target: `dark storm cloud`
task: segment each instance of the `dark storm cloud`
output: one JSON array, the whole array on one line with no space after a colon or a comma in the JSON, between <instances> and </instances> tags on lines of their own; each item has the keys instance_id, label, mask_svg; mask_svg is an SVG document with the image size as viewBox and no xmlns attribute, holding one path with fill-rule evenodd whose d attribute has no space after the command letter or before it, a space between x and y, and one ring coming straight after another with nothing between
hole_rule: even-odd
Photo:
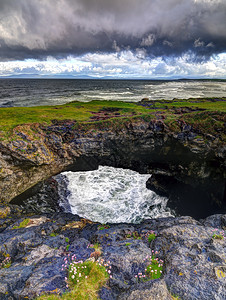
<instances>
[{"instance_id":1,"label":"dark storm cloud","mask_svg":"<svg viewBox=\"0 0 226 300\"><path fill-rule=\"evenodd\" d=\"M44 58L49 55L57 57L62 57L70 54L74 55L90 52L109 52L127 49L135 50L141 48L145 49L148 56L160 56L179 55L188 51L192 51L197 59L206 58L215 53L226 51L226 0L111 0L0 0L0 60L35 58Z\"/></svg>"}]
</instances>

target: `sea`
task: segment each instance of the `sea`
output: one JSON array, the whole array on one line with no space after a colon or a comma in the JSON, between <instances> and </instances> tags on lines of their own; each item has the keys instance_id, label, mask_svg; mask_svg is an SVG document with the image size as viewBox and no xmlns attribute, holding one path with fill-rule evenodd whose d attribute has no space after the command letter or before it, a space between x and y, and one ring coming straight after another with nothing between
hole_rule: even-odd
<instances>
[{"instance_id":1,"label":"sea","mask_svg":"<svg viewBox=\"0 0 226 300\"><path fill-rule=\"evenodd\" d=\"M157 80L153 81L145 80L91 80L47 79L0 79L0 107L40 106L49 105L59 105L74 101L88 102L94 100L122 101L137 102L145 98L152 100L181 98L226 97L226 80L186 80L164 81ZM146 219L162 217L174 216L174 212L167 207L168 198L157 195L154 191L146 189L146 181L150 178L151 174L140 174L134 171L126 169L115 168L107 166L99 166L98 170L94 170L83 172L65 172L62 174L67 183L67 192L61 193L61 186L59 183L59 194L62 194L61 205L67 200L67 212L71 212L95 221L103 223L117 223L121 222L134 223L138 223ZM66 194L67 199L64 198Z\"/></svg>"},{"instance_id":2,"label":"sea","mask_svg":"<svg viewBox=\"0 0 226 300\"><path fill-rule=\"evenodd\" d=\"M152 100L165 99L171 100L175 98L181 98L185 99L189 98L216 97L226 97L226 80L176 80L172 81L150 80L107 80L57 79L0 79L0 107L27 106L59 105L74 101L80 101L85 102L95 100L124 101L137 102L145 98Z\"/></svg>"}]
</instances>

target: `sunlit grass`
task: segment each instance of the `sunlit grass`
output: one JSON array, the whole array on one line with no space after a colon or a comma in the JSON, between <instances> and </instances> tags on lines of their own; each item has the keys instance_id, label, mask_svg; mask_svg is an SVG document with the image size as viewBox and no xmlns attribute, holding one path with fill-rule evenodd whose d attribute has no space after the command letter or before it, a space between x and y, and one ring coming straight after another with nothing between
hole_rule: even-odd
<instances>
[{"instance_id":1,"label":"sunlit grass","mask_svg":"<svg viewBox=\"0 0 226 300\"><path fill-rule=\"evenodd\" d=\"M104 109L117 109L117 116L113 113L106 114L111 120L115 120L115 123L126 122L131 119L141 118L144 120L149 121L156 118L159 113L163 114L165 124L169 124L171 129L173 129L175 121L182 116L186 117L188 121L192 123L202 121L204 114L202 115L195 111L193 112L183 113L179 116L175 109L180 108L205 109L205 112L211 112L222 113L226 112L226 98L222 98L217 100L211 99L196 99L180 100L176 99L171 101L166 101L162 100L156 101L149 101L147 106L142 103L136 103L116 101L93 101L84 103L76 101L62 105L48 106L24 107L18 107L0 108L0 133L1 139L6 139L13 134L13 128L19 125L39 123L40 124L47 125L51 124L53 120L68 120L77 121L78 124L89 124L94 125L99 122L104 126L108 124L108 120L92 120L91 118L98 112ZM114 122L109 122L109 124L114 124ZM195 118L198 114L199 119ZM215 126L220 124L213 123ZM178 127L175 123L175 129Z\"/></svg>"},{"instance_id":2,"label":"sunlit grass","mask_svg":"<svg viewBox=\"0 0 226 300\"><path fill-rule=\"evenodd\" d=\"M156 252L152 251L152 255L148 257L148 255L144 261L146 265L145 272L139 272L135 277L138 281L139 282L143 282L160 278L162 276L163 268L163 260L160 259L156 257L157 251Z\"/></svg>"},{"instance_id":3,"label":"sunlit grass","mask_svg":"<svg viewBox=\"0 0 226 300\"><path fill-rule=\"evenodd\" d=\"M24 228L29 224L30 220L31 219L27 218L23 220L18 226L14 226L13 229L17 229Z\"/></svg>"},{"instance_id":4,"label":"sunlit grass","mask_svg":"<svg viewBox=\"0 0 226 300\"><path fill-rule=\"evenodd\" d=\"M226 112L226 98L219 98L218 100L214 100L210 98L205 99L201 99L197 98L199 99L195 99L173 100L169 103L167 103L167 106L170 107L178 107L176 108L184 107L188 107L204 109L211 111L219 111Z\"/></svg>"},{"instance_id":5,"label":"sunlit grass","mask_svg":"<svg viewBox=\"0 0 226 300\"><path fill-rule=\"evenodd\" d=\"M108 281L109 275L105 267L101 263L97 262L89 261L83 262L71 262L68 267L68 273L67 282L69 291L61 295L54 294L50 295L43 295L37 298L37 300L72 300L70 299L79 300L95 300L99 299L98 292L103 285Z\"/></svg>"}]
</instances>

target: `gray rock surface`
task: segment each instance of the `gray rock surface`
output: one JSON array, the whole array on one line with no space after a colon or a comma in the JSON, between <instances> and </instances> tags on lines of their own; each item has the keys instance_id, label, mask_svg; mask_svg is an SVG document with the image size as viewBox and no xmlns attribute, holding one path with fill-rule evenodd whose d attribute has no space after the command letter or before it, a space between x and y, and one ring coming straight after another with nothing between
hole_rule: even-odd
<instances>
[{"instance_id":1,"label":"gray rock surface","mask_svg":"<svg viewBox=\"0 0 226 300\"><path fill-rule=\"evenodd\" d=\"M57 213L43 216L27 216L11 215L12 223L2 222L4 226L0 234L0 264L4 259L6 255L10 255L11 265L7 268L0 268L0 299L31 299L40 294L55 291L62 293L66 290L66 284L64 279L67 273L62 267L65 256L69 254L76 255L78 260L91 258L94 249L89 247L90 243L99 243L102 250L101 257L110 262L112 279L111 277L107 285L101 289L100 296L101 300L126 299L130 300L141 299L173 299L172 295L184 300L226 300L226 239L213 239L213 233L224 233L226 215L214 215L203 220L197 221L189 217L167 218L148 220L140 224L109 224L109 228L102 229L96 224L69 214ZM136 275L140 272L144 274L147 264L145 257L152 255L152 251L157 252L156 256L164 261L162 275L159 279L148 281L137 279ZM149 230L154 230L156 234L156 239L149 243L145 235ZM19 227L24 218L29 218L29 222L23 228Z\"/></svg>"}]
</instances>

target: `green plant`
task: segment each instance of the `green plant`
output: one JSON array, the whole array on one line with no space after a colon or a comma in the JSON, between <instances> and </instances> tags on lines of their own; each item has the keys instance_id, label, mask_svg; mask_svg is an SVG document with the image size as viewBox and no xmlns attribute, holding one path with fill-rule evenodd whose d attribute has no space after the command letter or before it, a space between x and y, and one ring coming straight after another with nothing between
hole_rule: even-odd
<instances>
[{"instance_id":1,"label":"green plant","mask_svg":"<svg viewBox=\"0 0 226 300\"><path fill-rule=\"evenodd\" d=\"M124 245L129 246L133 243L127 243Z\"/></svg>"},{"instance_id":2,"label":"green plant","mask_svg":"<svg viewBox=\"0 0 226 300\"><path fill-rule=\"evenodd\" d=\"M86 247L89 248L94 248L95 250L99 250L101 248L99 243L93 243L95 244L90 244Z\"/></svg>"},{"instance_id":3,"label":"green plant","mask_svg":"<svg viewBox=\"0 0 226 300\"><path fill-rule=\"evenodd\" d=\"M216 228L212 230L213 233L212 238L215 239L222 240L226 237L224 236L225 234L224 230L220 230L217 228Z\"/></svg>"},{"instance_id":4,"label":"green plant","mask_svg":"<svg viewBox=\"0 0 226 300\"><path fill-rule=\"evenodd\" d=\"M154 254L154 251L153 250L152 252L153 254L145 259L144 261L146 264L145 272L140 272L134 277L139 281L146 281L160 278L162 274L163 266L163 260L159 259L154 255L158 254L157 250Z\"/></svg>"},{"instance_id":5,"label":"green plant","mask_svg":"<svg viewBox=\"0 0 226 300\"><path fill-rule=\"evenodd\" d=\"M136 231L132 232L130 232L125 236L128 238L141 239L142 238L141 234L140 234Z\"/></svg>"},{"instance_id":6,"label":"green plant","mask_svg":"<svg viewBox=\"0 0 226 300\"><path fill-rule=\"evenodd\" d=\"M111 275L111 266L107 263L102 260L95 262L88 260L84 262L82 261L76 261L76 257L73 255L71 258L65 257L63 267L68 274L65 278L67 289L68 287L69 291L60 296L55 294L53 295L43 295L37 298L37 300L58 300L56 299L69 300L73 299L76 300L95 300L99 299L98 294L99 289L105 284Z\"/></svg>"},{"instance_id":7,"label":"green plant","mask_svg":"<svg viewBox=\"0 0 226 300\"><path fill-rule=\"evenodd\" d=\"M111 227L109 225L103 224L98 226L98 230L101 230L108 229Z\"/></svg>"},{"instance_id":8,"label":"green plant","mask_svg":"<svg viewBox=\"0 0 226 300\"><path fill-rule=\"evenodd\" d=\"M53 232L53 233L50 234L51 237L55 237L59 234Z\"/></svg>"},{"instance_id":9,"label":"green plant","mask_svg":"<svg viewBox=\"0 0 226 300\"><path fill-rule=\"evenodd\" d=\"M148 242L151 243L156 237L155 233L153 232L151 232L148 236Z\"/></svg>"},{"instance_id":10,"label":"green plant","mask_svg":"<svg viewBox=\"0 0 226 300\"><path fill-rule=\"evenodd\" d=\"M151 262L147 267L145 271L148 279L153 280L151 279L156 279L160 278L162 274L163 262L164 261L159 261L158 258L157 258L153 255L151 259Z\"/></svg>"},{"instance_id":11,"label":"green plant","mask_svg":"<svg viewBox=\"0 0 226 300\"><path fill-rule=\"evenodd\" d=\"M67 236L65 239L66 244L67 243L69 243L69 238Z\"/></svg>"},{"instance_id":12,"label":"green plant","mask_svg":"<svg viewBox=\"0 0 226 300\"><path fill-rule=\"evenodd\" d=\"M220 240L224 239L223 235L219 234L213 234L212 238L215 239L220 239Z\"/></svg>"},{"instance_id":13,"label":"green plant","mask_svg":"<svg viewBox=\"0 0 226 300\"><path fill-rule=\"evenodd\" d=\"M28 218L24 219L18 226L14 226L13 229L17 229L26 227L29 223L30 221L30 219Z\"/></svg>"},{"instance_id":14,"label":"green plant","mask_svg":"<svg viewBox=\"0 0 226 300\"><path fill-rule=\"evenodd\" d=\"M175 294L172 294L171 292L171 296L173 300L181 300L181 298Z\"/></svg>"},{"instance_id":15,"label":"green plant","mask_svg":"<svg viewBox=\"0 0 226 300\"><path fill-rule=\"evenodd\" d=\"M69 243L66 247L66 251L68 251L70 246Z\"/></svg>"},{"instance_id":16,"label":"green plant","mask_svg":"<svg viewBox=\"0 0 226 300\"><path fill-rule=\"evenodd\" d=\"M4 259L0 264L0 269L3 268L9 268L11 265L12 264L10 255L8 254L6 254Z\"/></svg>"}]
</instances>

